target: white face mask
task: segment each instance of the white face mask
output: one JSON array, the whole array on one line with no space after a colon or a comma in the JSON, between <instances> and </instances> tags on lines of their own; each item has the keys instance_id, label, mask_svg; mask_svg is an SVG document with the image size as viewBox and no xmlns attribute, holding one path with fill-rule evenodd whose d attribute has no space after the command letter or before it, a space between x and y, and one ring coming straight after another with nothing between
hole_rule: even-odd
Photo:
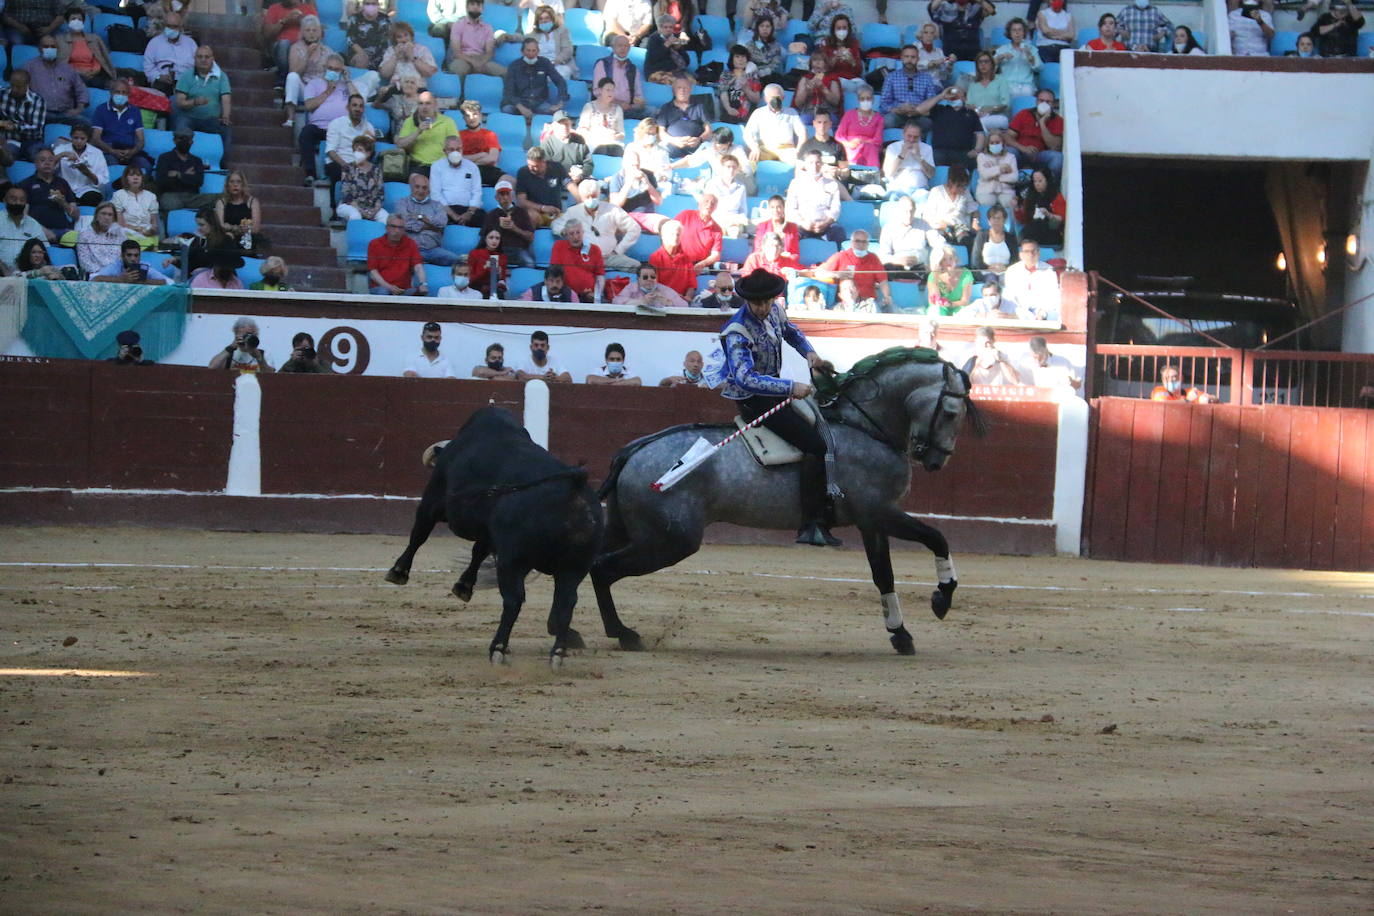
<instances>
[{"instance_id":1,"label":"white face mask","mask_svg":"<svg viewBox=\"0 0 1374 916\"><path fill-rule=\"evenodd\" d=\"M835 30L835 34L836 38L842 41L846 40L850 34L848 29L841 28Z\"/></svg>"},{"instance_id":2,"label":"white face mask","mask_svg":"<svg viewBox=\"0 0 1374 916\"><path fill-rule=\"evenodd\" d=\"M454 166L460 165L462 161L462 152L455 150L447 153L446 158L449 163Z\"/></svg>"},{"instance_id":3,"label":"white face mask","mask_svg":"<svg viewBox=\"0 0 1374 916\"><path fill-rule=\"evenodd\" d=\"M1050 103L1042 101L1037 104L1036 111L1042 115L1049 115L1052 110L1052 106Z\"/></svg>"},{"instance_id":4,"label":"white face mask","mask_svg":"<svg viewBox=\"0 0 1374 916\"><path fill-rule=\"evenodd\" d=\"M456 289L461 290L466 289L469 284L469 277L465 275L458 275L453 277L453 284Z\"/></svg>"},{"instance_id":5,"label":"white face mask","mask_svg":"<svg viewBox=\"0 0 1374 916\"><path fill-rule=\"evenodd\" d=\"M871 111L873 108L873 100L869 98L864 98L859 100L859 109L863 111Z\"/></svg>"},{"instance_id":6,"label":"white face mask","mask_svg":"<svg viewBox=\"0 0 1374 916\"><path fill-rule=\"evenodd\" d=\"M1000 143L993 143L988 146L989 153L993 155L999 155L1003 152L1004 146Z\"/></svg>"},{"instance_id":7,"label":"white face mask","mask_svg":"<svg viewBox=\"0 0 1374 916\"><path fill-rule=\"evenodd\" d=\"M1175 41L1173 46L1176 52L1180 53L1184 52L1187 46L1187 42Z\"/></svg>"},{"instance_id":8,"label":"white face mask","mask_svg":"<svg viewBox=\"0 0 1374 916\"><path fill-rule=\"evenodd\" d=\"M73 20L68 23L68 28L70 32L79 33L77 34L84 32L84 20Z\"/></svg>"},{"instance_id":9,"label":"white face mask","mask_svg":"<svg viewBox=\"0 0 1374 916\"><path fill-rule=\"evenodd\" d=\"M368 160L368 154L362 150L355 150L353 153L354 162L360 164Z\"/></svg>"},{"instance_id":10,"label":"white face mask","mask_svg":"<svg viewBox=\"0 0 1374 916\"><path fill-rule=\"evenodd\" d=\"M608 360L606 364L607 375L619 375L623 373L624 369L624 365L623 361L612 360Z\"/></svg>"}]
</instances>

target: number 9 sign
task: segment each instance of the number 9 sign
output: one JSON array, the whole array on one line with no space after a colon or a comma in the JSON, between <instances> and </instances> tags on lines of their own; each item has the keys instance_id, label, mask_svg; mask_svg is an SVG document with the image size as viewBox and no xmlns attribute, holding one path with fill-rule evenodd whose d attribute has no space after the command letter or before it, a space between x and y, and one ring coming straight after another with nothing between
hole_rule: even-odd
<instances>
[{"instance_id":1,"label":"number 9 sign","mask_svg":"<svg viewBox=\"0 0 1374 916\"><path fill-rule=\"evenodd\" d=\"M359 375L364 373L370 363L370 346L364 334L355 328L344 326L329 329L320 339L317 347L321 363L329 367L331 371L338 374Z\"/></svg>"}]
</instances>

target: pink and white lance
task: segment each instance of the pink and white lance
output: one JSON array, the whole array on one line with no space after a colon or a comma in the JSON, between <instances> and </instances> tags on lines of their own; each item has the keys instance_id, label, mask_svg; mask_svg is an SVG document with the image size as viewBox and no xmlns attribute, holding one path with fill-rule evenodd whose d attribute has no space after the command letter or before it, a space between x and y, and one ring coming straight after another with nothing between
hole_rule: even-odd
<instances>
[{"instance_id":1,"label":"pink and white lance","mask_svg":"<svg viewBox=\"0 0 1374 916\"><path fill-rule=\"evenodd\" d=\"M720 442L714 445L704 438L698 438L684 455L650 487L653 492L662 492L670 488L712 457L733 440L745 432L760 425L775 413L789 406L793 400L791 396L784 400L730 435Z\"/></svg>"}]
</instances>

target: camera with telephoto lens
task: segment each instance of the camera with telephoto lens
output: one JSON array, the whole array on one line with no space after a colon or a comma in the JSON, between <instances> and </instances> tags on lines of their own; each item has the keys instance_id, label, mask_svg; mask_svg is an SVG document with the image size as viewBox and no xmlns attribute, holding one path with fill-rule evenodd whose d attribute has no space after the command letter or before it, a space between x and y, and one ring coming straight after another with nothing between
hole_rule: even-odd
<instances>
[{"instance_id":1,"label":"camera with telephoto lens","mask_svg":"<svg viewBox=\"0 0 1374 916\"><path fill-rule=\"evenodd\" d=\"M127 352L128 356L135 361L143 359L143 349L138 345L134 345L127 348Z\"/></svg>"},{"instance_id":2,"label":"camera with telephoto lens","mask_svg":"<svg viewBox=\"0 0 1374 916\"><path fill-rule=\"evenodd\" d=\"M301 347L298 351L299 356L298 358L303 361L312 361L316 359L317 354L315 348L306 346L308 347Z\"/></svg>"},{"instance_id":3,"label":"camera with telephoto lens","mask_svg":"<svg viewBox=\"0 0 1374 916\"><path fill-rule=\"evenodd\" d=\"M259 347L260 341L258 335L249 333L242 339L242 348L246 350L255 350Z\"/></svg>"}]
</instances>

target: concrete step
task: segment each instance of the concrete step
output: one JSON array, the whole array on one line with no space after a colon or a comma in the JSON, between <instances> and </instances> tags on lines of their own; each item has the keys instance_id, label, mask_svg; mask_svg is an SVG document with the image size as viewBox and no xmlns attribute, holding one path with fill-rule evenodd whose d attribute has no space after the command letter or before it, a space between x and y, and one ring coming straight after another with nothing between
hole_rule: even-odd
<instances>
[{"instance_id":1,"label":"concrete step","mask_svg":"<svg viewBox=\"0 0 1374 916\"><path fill-rule=\"evenodd\" d=\"M271 88L252 88L240 87L231 74L231 83L233 83L233 100L236 111L246 108L276 108L275 101L281 97Z\"/></svg>"},{"instance_id":2,"label":"concrete step","mask_svg":"<svg viewBox=\"0 0 1374 916\"><path fill-rule=\"evenodd\" d=\"M259 196L265 224L287 227L315 228L320 226L320 209L313 204L313 195L307 188L297 189L311 195L308 203L297 205L285 205L277 203L272 197L265 195Z\"/></svg>"},{"instance_id":3,"label":"concrete step","mask_svg":"<svg viewBox=\"0 0 1374 916\"><path fill-rule=\"evenodd\" d=\"M275 237L271 253L285 259L289 264L316 267L337 267L339 262L337 251L327 245L320 247L293 245L284 245L276 244Z\"/></svg>"},{"instance_id":4,"label":"concrete step","mask_svg":"<svg viewBox=\"0 0 1374 916\"><path fill-rule=\"evenodd\" d=\"M275 72L261 69L255 67L243 69L230 69L229 74L232 88L235 93L241 88L259 89L264 88L270 89L279 83Z\"/></svg>"},{"instance_id":5,"label":"concrete step","mask_svg":"<svg viewBox=\"0 0 1374 916\"><path fill-rule=\"evenodd\" d=\"M216 38L210 37L205 40L214 47L216 60L221 66L232 74L248 70L261 70L263 62L262 54L253 46L245 46L241 43L232 43Z\"/></svg>"},{"instance_id":6,"label":"concrete step","mask_svg":"<svg viewBox=\"0 0 1374 916\"><path fill-rule=\"evenodd\" d=\"M298 166L291 163L289 152L278 150L280 160L268 163L260 162L245 162L242 166L243 170L255 189L261 185L275 188L288 186L307 191L302 185L303 173Z\"/></svg>"},{"instance_id":7,"label":"concrete step","mask_svg":"<svg viewBox=\"0 0 1374 916\"><path fill-rule=\"evenodd\" d=\"M289 155L293 146L290 128L284 127L281 120L265 125L261 120L252 121L238 117L234 129L235 148L240 144L251 146L277 147Z\"/></svg>"},{"instance_id":8,"label":"concrete step","mask_svg":"<svg viewBox=\"0 0 1374 916\"><path fill-rule=\"evenodd\" d=\"M344 268L336 266L303 265L295 263L288 257L282 255L288 264L289 282L297 291L349 292L349 272Z\"/></svg>"},{"instance_id":9,"label":"concrete step","mask_svg":"<svg viewBox=\"0 0 1374 916\"><path fill-rule=\"evenodd\" d=\"M255 182L250 174L248 178L254 194L266 206L270 206L274 213L282 212L283 207L293 210L300 208L308 208L313 212L318 213L313 189L304 187L299 184L286 185ZM290 222L284 218L281 222Z\"/></svg>"},{"instance_id":10,"label":"concrete step","mask_svg":"<svg viewBox=\"0 0 1374 916\"><path fill-rule=\"evenodd\" d=\"M233 147L233 156L236 167L250 166L255 164L271 166L291 166L293 149L289 146L276 144L269 145L251 144L243 144L236 142ZM303 177L303 173L296 169L296 174Z\"/></svg>"}]
</instances>

